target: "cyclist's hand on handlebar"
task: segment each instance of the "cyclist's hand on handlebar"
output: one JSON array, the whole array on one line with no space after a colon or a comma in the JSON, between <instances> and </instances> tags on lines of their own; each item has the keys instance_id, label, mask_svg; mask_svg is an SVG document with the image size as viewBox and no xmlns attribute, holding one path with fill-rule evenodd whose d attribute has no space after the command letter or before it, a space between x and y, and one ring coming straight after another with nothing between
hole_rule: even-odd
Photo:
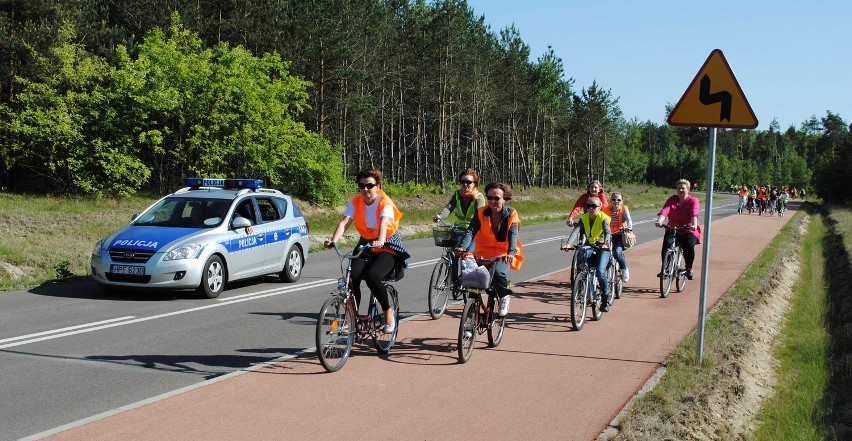
<instances>
[{"instance_id":1,"label":"cyclist's hand on handlebar","mask_svg":"<svg viewBox=\"0 0 852 441\"><path fill-rule=\"evenodd\" d=\"M442 218L439 215L435 215L433 218L433 222L437 222Z\"/></svg>"},{"instance_id":2,"label":"cyclist's hand on handlebar","mask_svg":"<svg viewBox=\"0 0 852 441\"><path fill-rule=\"evenodd\" d=\"M514 259L514 256L512 255L506 255L502 257L503 262L506 263L510 264Z\"/></svg>"},{"instance_id":3,"label":"cyclist's hand on handlebar","mask_svg":"<svg viewBox=\"0 0 852 441\"><path fill-rule=\"evenodd\" d=\"M572 218L570 218L566 221L566 225L570 227L573 227L574 221Z\"/></svg>"},{"instance_id":4,"label":"cyclist's hand on handlebar","mask_svg":"<svg viewBox=\"0 0 852 441\"><path fill-rule=\"evenodd\" d=\"M334 248L332 247L336 244L334 242L330 240L326 240L323 244L324 248L329 249Z\"/></svg>"},{"instance_id":5,"label":"cyclist's hand on handlebar","mask_svg":"<svg viewBox=\"0 0 852 441\"><path fill-rule=\"evenodd\" d=\"M385 244L385 242L383 241L376 240L372 242L370 246L374 248L382 248Z\"/></svg>"}]
</instances>

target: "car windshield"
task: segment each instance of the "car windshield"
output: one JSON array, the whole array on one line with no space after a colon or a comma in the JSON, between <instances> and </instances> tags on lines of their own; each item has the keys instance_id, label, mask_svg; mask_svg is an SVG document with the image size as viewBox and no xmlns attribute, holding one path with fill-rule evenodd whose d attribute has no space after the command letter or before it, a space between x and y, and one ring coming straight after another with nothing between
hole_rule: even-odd
<instances>
[{"instance_id":1,"label":"car windshield","mask_svg":"<svg viewBox=\"0 0 852 441\"><path fill-rule=\"evenodd\" d=\"M224 219L231 204L231 200L221 199L178 197L167 197L156 204L141 215L134 221L132 225L143 226L175 227L196 228L212 228L221 224Z\"/></svg>"}]
</instances>

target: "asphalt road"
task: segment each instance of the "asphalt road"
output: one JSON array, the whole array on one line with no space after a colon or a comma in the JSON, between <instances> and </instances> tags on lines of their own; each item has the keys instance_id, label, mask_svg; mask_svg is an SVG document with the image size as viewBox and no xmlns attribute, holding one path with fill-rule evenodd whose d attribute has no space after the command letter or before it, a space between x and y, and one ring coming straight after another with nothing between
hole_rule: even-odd
<instances>
[{"instance_id":1,"label":"asphalt road","mask_svg":"<svg viewBox=\"0 0 852 441\"><path fill-rule=\"evenodd\" d=\"M51 429L284 356L313 352L316 314L339 277L339 262L331 251L310 254L301 279L296 284L284 284L271 277L230 285L219 299L201 300L186 294L149 294L107 295L90 283L39 287L27 291L0 293L0 412L0 440L17 439ZM511 277L516 283L566 268L569 255L558 250L559 240L567 234L567 227L562 222L521 228L526 260L523 269ZM428 239L405 242L412 255L405 279L397 283L403 318L426 313L428 277L441 251ZM654 209L632 213L639 243L658 239L663 232L653 227ZM735 214L735 196L716 198L713 220Z\"/></svg>"}]
</instances>

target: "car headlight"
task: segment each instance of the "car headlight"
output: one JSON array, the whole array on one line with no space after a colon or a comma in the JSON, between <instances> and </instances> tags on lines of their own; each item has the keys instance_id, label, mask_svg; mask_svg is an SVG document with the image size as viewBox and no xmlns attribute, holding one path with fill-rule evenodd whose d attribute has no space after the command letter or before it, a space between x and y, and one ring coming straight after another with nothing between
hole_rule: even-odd
<instances>
[{"instance_id":1,"label":"car headlight","mask_svg":"<svg viewBox=\"0 0 852 441\"><path fill-rule=\"evenodd\" d=\"M95 245L92 251L92 255L96 257L101 257L102 253L102 246L104 241L105 240L101 239Z\"/></svg>"},{"instance_id":2,"label":"car headlight","mask_svg":"<svg viewBox=\"0 0 852 441\"><path fill-rule=\"evenodd\" d=\"M179 260L184 259L193 258L198 255L203 248L203 246L199 244L190 245L179 247L172 250L167 253L164 258L165 261L174 260Z\"/></svg>"}]
</instances>

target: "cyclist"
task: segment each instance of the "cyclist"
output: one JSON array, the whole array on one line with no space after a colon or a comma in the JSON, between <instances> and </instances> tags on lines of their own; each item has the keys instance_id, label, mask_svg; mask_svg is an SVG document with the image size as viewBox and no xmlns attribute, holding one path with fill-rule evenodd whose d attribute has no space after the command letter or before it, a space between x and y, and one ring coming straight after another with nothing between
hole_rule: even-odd
<instances>
[{"instance_id":1,"label":"cyclist","mask_svg":"<svg viewBox=\"0 0 852 441\"><path fill-rule=\"evenodd\" d=\"M755 202L757 195L757 189L756 185L751 185L753 186L749 189L748 196L748 200L747 202L749 209L755 209Z\"/></svg>"},{"instance_id":2,"label":"cyclist","mask_svg":"<svg viewBox=\"0 0 852 441\"><path fill-rule=\"evenodd\" d=\"M665 258L666 251L676 245L682 246L687 272L687 277L690 281L695 277L692 268L695 256L694 246L700 243L700 227L698 223L698 216L700 208L700 204L697 198L690 195L690 184L688 180L682 179L676 182L677 193L666 200L655 222L656 227L662 227L668 217L668 226L673 227L688 226L686 230L677 231L667 230L665 234L661 251L661 259ZM658 274L659 278L663 274Z\"/></svg>"},{"instance_id":3,"label":"cyclist","mask_svg":"<svg viewBox=\"0 0 852 441\"><path fill-rule=\"evenodd\" d=\"M622 281L626 283L629 279L629 273L626 260L624 256L624 249L622 233L622 229L632 230L632 221L629 209L623 202L623 197L621 193L616 192L611 195L612 205L604 207L601 211L610 217L610 228L612 235L612 250L613 256L618 262L622 269Z\"/></svg>"},{"instance_id":4,"label":"cyclist","mask_svg":"<svg viewBox=\"0 0 852 441\"><path fill-rule=\"evenodd\" d=\"M768 195L768 207L770 212L774 210L775 210L777 202L778 196L778 191L775 186L771 186Z\"/></svg>"},{"instance_id":5,"label":"cyclist","mask_svg":"<svg viewBox=\"0 0 852 441\"><path fill-rule=\"evenodd\" d=\"M738 194L739 198L738 213L741 214L746 207L746 203L748 202L748 197L749 191L747 190L747 186L744 182L739 188Z\"/></svg>"},{"instance_id":6,"label":"cyclist","mask_svg":"<svg viewBox=\"0 0 852 441\"><path fill-rule=\"evenodd\" d=\"M460 189L454 193L447 204L440 213L433 217L433 221L436 222L441 218L447 218L452 212L456 218L453 225L466 229L469 225L472 219L476 216L477 210L485 206L485 198L478 188L479 176L476 170L472 168L467 168L460 173L458 177ZM457 282L460 275L460 269L461 259L455 259L453 275L454 283ZM474 248L474 244L472 242L466 251L471 253Z\"/></svg>"},{"instance_id":7,"label":"cyclist","mask_svg":"<svg viewBox=\"0 0 852 441\"><path fill-rule=\"evenodd\" d=\"M781 207L785 210L787 209L787 201L789 197L789 194L786 187L783 187L780 194L779 195L779 202Z\"/></svg>"},{"instance_id":8,"label":"cyclist","mask_svg":"<svg viewBox=\"0 0 852 441\"><path fill-rule=\"evenodd\" d=\"M507 315L510 299L512 292L508 285L507 273L508 269L519 270L523 262L523 250L518 235L520 227L520 219L516 210L503 203L512 199L512 190L509 185L499 182L495 182L487 185L485 189L487 205L477 210L477 215L472 219L463 239L455 251L460 252L465 250L474 242L476 252L483 257L503 256L503 258L493 262L494 272L493 284L499 299L499 308L498 315L502 317Z\"/></svg>"},{"instance_id":9,"label":"cyclist","mask_svg":"<svg viewBox=\"0 0 852 441\"><path fill-rule=\"evenodd\" d=\"M587 212L579 216L576 225L569 236L568 243L574 243L581 233L585 238L585 242L581 245L589 245L593 248L581 248L581 252L578 256L578 262L588 262L596 267L596 275L602 290L601 311L609 312L608 283L606 271L611 255L610 251L611 235L611 217L601 210L602 199L593 196L588 199L585 205ZM601 251L597 252L595 247L599 247Z\"/></svg>"},{"instance_id":10,"label":"cyclist","mask_svg":"<svg viewBox=\"0 0 852 441\"><path fill-rule=\"evenodd\" d=\"M757 202L759 210L759 214L762 214L762 211L767 209L766 200L767 196L766 191L766 186L762 186L757 189Z\"/></svg>"},{"instance_id":11,"label":"cyclist","mask_svg":"<svg viewBox=\"0 0 852 441\"><path fill-rule=\"evenodd\" d=\"M360 283L364 280L383 309L385 316L384 332L389 334L394 332L396 326L393 311L390 307L386 286L381 281L399 266L403 266L406 259L410 256L403 246L398 232L399 224L402 214L395 204L381 189L382 179L382 171L375 169L360 170L356 178L360 194L351 199L344 212L343 217L331 238L323 244L330 249L354 222L360 237L358 244L371 246L353 261L350 282L356 301L360 306L361 294Z\"/></svg>"},{"instance_id":12,"label":"cyclist","mask_svg":"<svg viewBox=\"0 0 852 441\"><path fill-rule=\"evenodd\" d=\"M591 197L598 197L604 206L609 205L605 193L604 195L602 184L597 180L592 180L589 184L587 193L580 195L574 205L566 223L569 227L573 227L574 220L581 210L585 213L589 211L585 207L587 200Z\"/></svg>"}]
</instances>

